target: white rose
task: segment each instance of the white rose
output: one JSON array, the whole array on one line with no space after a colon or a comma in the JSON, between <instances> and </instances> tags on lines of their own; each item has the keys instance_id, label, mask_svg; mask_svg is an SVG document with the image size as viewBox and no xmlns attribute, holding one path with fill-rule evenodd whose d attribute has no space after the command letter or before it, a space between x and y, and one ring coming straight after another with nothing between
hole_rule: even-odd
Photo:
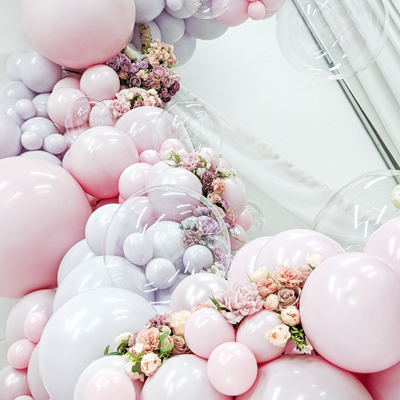
<instances>
[{"instance_id":1,"label":"white rose","mask_svg":"<svg viewBox=\"0 0 400 400\"><path fill-rule=\"evenodd\" d=\"M187 320L190 316L191 312L183 310L178 313L175 313L171 314L170 320L171 326L175 335L179 335L184 336L184 330Z\"/></svg>"},{"instance_id":2,"label":"white rose","mask_svg":"<svg viewBox=\"0 0 400 400\"><path fill-rule=\"evenodd\" d=\"M162 153L162 156L164 160L169 160L174 152L173 148L171 148L173 147L169 148Z\"/></svg>"},{"instance_id":3,"label":"white rose","mask_svg":"<svg viewBox=\"0 0 400 400\"><path fill-rule=\"evenodd\" d=\"M254 272L251 277L251 281L255 283L259 282L262 279L267 279L269 276L269 272L266 267L262 267L260 268L259 268L255 271Z\"/></svg>"},{"instance_id":4,"label":"white rose","mask_svg":"<svg viewBox=\"0 0 400 400\"><path fill-rule=\"evenodd\" d=\"M295 326L299 324L300 322L300 314L298 309L294 306L290 306L283 310L282 309L281 317L282 321L286 324L290 326Z\"/></svg>"},{"instance_id":5,"label":"white rose","mask_svg":"<svg viewBox=\"0 0 400 400\"><path fill-rule=\"evenodd\" d=\"M278 296L274 294L269 294L264 303L264 308L267 310L274 311L278 309L279 307L279 300Z\"/></svg>"},{"instance_id":6,"label":"white rose","mask_svg":"<svg viewBox=\"0 0 400 400\"><path fill-rule=\"evenodd\" d=\"M233 325L237 324L242 321L242 319L245 317L242 315L227 311L223 310L221 312L223 316L227 319L227 321Z\"/></svg>"},{"instance_id":7,"label":"white rose","mask_svg":"<svg viewBox=\"0 0 400 400\"><path fill-rule=\"evenodd\" d=\"M187 152L183 147L181 150L180 148L177 152L178 155L183 156L187 154Z\"/></svg>"},{"instance_id":8,"label":"white rose","mask_svg":"<svg viewBox=\"0 0 400 400\"><path fill-rule=\"evenodd\" d=\"M143 373L147 376L153 376L154 374L160 366L161 364L161 360L156 354L152 353L146 353L141 362L141 369Z\"/></svg>"},{"instance_id":9,"label":"white rose","mask_svg":"<svg viewBox=\"0 0 400 400\"><path fill-rule=\"evenodd\" d=\"M197 176L201 178L206 171L206 169L204 168L198 168L196 171Z\"/></svg>"},{"instance_id":10,"label":"white rose","mask_svg":"<svg viewBox=\"0 0 400 400\"><path fill-rule=\"evenodd\" d=\"M122 52L131 60L133 61L137 61L137 60L142 58L141 53L138 52L133 44L129 43L124 48Z\"/></svg>"},{"instance_id":11,"label":"white rose","mask_svg":"<svg viewBox=\"0 0 400 400\"><path fill-rule=\"evenodd\" d=\"M157 91L155 89L152 89L148 90L148 93L153 96L156 96L157 95Z\"/></svg>"},{"instance_id":12,"label":"white rose","mask_svg":"<svg viewBox=\"0 0 400 400\"><path fill-rule=\"evenodd\" d=\"M129 361L125 364L124 368L127 375L130 379L134 381L140 379L143 383L144 379L144 375L142 375L136 372L132 372L132 368L135 364L131 361Z\"/></svg>"},{"instance_id":13,"label":"white rose","mask_svg":"<svg viewBox=\"0 0 400 400\"><path fill-rule=\"evenodd\" d=\"M130 92L126 94L125 98L128 100L132 100L134 96L133 93Z\"/></svg>"},{"instance_id":14,"label":"white rose","mask_svg":"<svg viewBox=\"0 0 400 400\"><path fill-rule=\"evenodd\" d=\"M397 185L393 190L391 196L391 200L396 208L400 208L400 185Z\"/></svg>"},{"instance_id":15,"label":"white rose","mask_svg":"<svg viewBox=\"0 0 400 400\"><path fill-rule=\"evenodd\" d=\"M306 259L307 264L311 266L312 268L316 268L317 267L324 261L322 256L320 254L316 253L313 252L311 255L308 253L307 252Z\"/></svg>"},{"instance_id":16,"label":"white rose","mask_svg":"<svg viewBox=\"0 0 400 400\"><path fill-rule=\"evenodd\" d=\"M291 336L289 332L289 328L286 324L281 324L270 330L264 335L265 339L269 341L272 344L277 347L285 347L287 343Z\"/></svg>"},{"instance_id":17,"label":"white rose","mask_svg":"<svg viewBox=\"0 0 400 400\"><path fill-rule=\"evenodd\" d=\"M313 347L309 344L307 345L303 348L303 352L306 354L310 355L313 350Z\"/></svg>"},{"instance_id":18,"label":"white rose","mask_svg":"<svg viewBox=\"0 0 400 400\"><path fill-rule=\"evenodd\" d=\"M128 332L126 332L121 334L115 338L115 341L118 347L123 341L129 340L129 338L133 336L132 333Z\"/></svg>"},{"instance_id":19,"label":"white rose","mask_svg":"<svg viewBox=\"0 0 400 400\"><path fill-rule=\"evenodd\" d=\"M132 348L135 353L137 354L141 354L144 350L144 344L142 343L136 343Z\"/></svg>"}]
</instances>

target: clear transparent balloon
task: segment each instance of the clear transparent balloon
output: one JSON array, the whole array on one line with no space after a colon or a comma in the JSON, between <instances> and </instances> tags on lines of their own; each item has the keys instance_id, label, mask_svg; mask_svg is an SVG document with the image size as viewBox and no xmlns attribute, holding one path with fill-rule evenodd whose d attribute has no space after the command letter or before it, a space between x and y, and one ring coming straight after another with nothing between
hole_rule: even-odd
<instances>
[{"instance_id":1,"label":"clear transparent balloon","mask_svg":"<svg viewBox=\"0 0 400 400\"><path fill-rule=\"evenodd\" d=\"M111 113L107 105L98 99L88 96L86 97L80 98L73 102L68 108L65 121L65 128L73 140L75 140L88 129L100 126L114 126Z\"/></svg>"},{"instance_id":2,"label":"clear transparent balloon","mask_svg":"<svg viewBox=\"0 0 400 400\"><path fill-rule=\"evenodd\" d=\"M164 311L163 307L168 307L171 295L178 284L191 274L217 272L224 277L229 266L231 250L229 236L225 223L218 212L206 198L189 189L172 185L165 185L150 188L137 193L124 202L116 212L109 225L104 242L104 256L107 272L113 284L117 287L131 291L143 297L152 304L160 307L158 311Z\"/></svg>"},{"instance_id":3,"label":"clear transparent balloon","mask_svg":"<svg viewBox=\"0 0 400 400\"><path fill-rule=\"evenodd\" d=\"M288 0L278 12L277 17L277 36L280 49L289 62L297 68L311 75L336 80L350 77L370 66L381 52L387 38L389 16L385 1L353 0L328 0L321 2L314 0Z\"/></svg>"},{"instance_id":4,"label":"clear transparent balloon","mask_svg":"<svg viewBox=\"0 0 400 400\"><path fill-rule=\"evenodd\" d=\"M218 17L222 14L228 9L232 2L232 0L183 0L183 4L185 9L193 16L202 19L210 19Z\"/></svg>"},{"instance_id":5,"label":"clear transparent balloon","mask_svg":"<svg viewBox=\"0 0 400 400\"><path fill-rule=\"evenodd\" d=\"M183 101L174 104L165 109L158 117L154 124L153 139L154 149L159 152L163 143L168 139L176 139L180 141L187 152L191 152L202 147L208 147L213 149L218 153L221 149L223 142L223 130L222 123L218 115L209 107L201 102L189 101Z\"/></svg>"},{"instance_id":6,"label":"clear transparent balloon","mask_svg":"<svg viewBox=\"0 0 400 400\"><path fill-rule=\"evenodd\" d=\"M247 204L245 208L250 214L252 219L251 227L246 231L246 242L249 242L260 237L265 235L266 223L264 215L262 211L259 206L255 203L247 199Z\"/></svg>"},{"instance_id":7,"label":"clear transparent balloon","mask_svg":"<svg viewBox=\"0 0 400 400\"><path fill-rule=\"evenodd\" d=\"M400 182L400 171L378 171L365 174L354 180L331 196L324 208L320 211L313 223L312 229L327 235L342 245L345 250L350 251L362 251L367 241L376 230L385 223L400 216L400 211L395 206L391 198L392 193L394 189Z\"/></svg>"}]
</instances>

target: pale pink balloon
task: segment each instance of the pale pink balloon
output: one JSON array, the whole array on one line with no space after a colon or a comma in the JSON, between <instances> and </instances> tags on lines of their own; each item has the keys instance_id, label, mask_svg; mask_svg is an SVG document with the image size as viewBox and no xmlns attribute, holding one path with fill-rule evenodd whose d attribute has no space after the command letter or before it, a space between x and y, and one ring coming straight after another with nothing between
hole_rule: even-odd
<instances>
[{"instance_id":1,"label":"pale pink balloon","mask_svg":"<svg viewBox=\"0 0 400 400\"><path fill-rule=\"evenodd\" d=\"M300 311L303 327L308 339L319 355L334 365L352 372L367 373L377 372L392 366L400 361L400 348L397 344L397 339L392 333L400 330L400 319L391 317L400 313L400 276L382 259L361 253L347 253L330 258L317 267L307 280L302 291L300 306ZM385 308L383 313L381 304L376 298L376 291L378 287L384 289L385 303ZM367 320L369 329L364 329ZM371 341L374 345L370 346Z\"/></svg>"},{"instance_id":2,"label":"pale pink balloon","mask_svg":"<svg viewBox=\"0 0 400 400\"><path fill-rule=\"evenodd\" d=\"M65 126L65 119L67 112L68 107L76 100L86 96L80 90L72 88L65 87L59 89L55 91L49 96L47 104L47 111L50 118L53 122L63 127Z\"/></svg>"},{"instance_id":3,"label":"pale pink balloon","mask_svg":"<svg viewBox=\"0 0 400 400\"><path fill-rule=\"evenodd\" d=\"M48 162L31 158L15 157L0 160L0 175L3 183L0 187L0 235L2 239L0 243L0 296L20 298L29 293L36 290L56 287L58 267L65 253L76 243L84 238L84 231L86 223L92 211L86 196L83 190L70 174L60 167Z\"/></svg>"},{"instance_id":4,"label":"pale pink balloon","mask_svg":"<svg viewBox=\"0 0 400 400\"><path fill-rule=\"evenodd\" d=\"M8 362L13 368L18 369L27 369L31 355L36 345L28 339L22 339L12 344L8 350L7 357Z\"/></svg>"},{"instance_id":5,"label":"pale pink balloon","mask_svg":"<svg viewBox=\"0 0 400 400\"><path fill-rule=\"evenodd\" d=\"M234 27L240 25L245 22L248 18L248 0L232 0L232 1L228 9L221 15L215 19L221 24L230 27Z\"/></svg>"},{"instance_id":6,"label":"pale pink balloon","mask_svg":"<svg viewBox=\"0 0 400 400\"><path fill-rule=\"evenodd\" d=\"M282 232L273 237L262 249L256 262L256 268L265 267L271 272L280 266L284 266L299 267L305 264L307 253L311 254L314 252L322 256L324 260L334 256L345 252L339 244L324 234L310 230L302 229L295 229Z\"/></svg>"},{"instance_id":7,"label":"pale pink balloon","mask_svg":"<svg viewBox=\"0 0 400 400\"><path fill-rule=\"evenodd\" d=\"M67 77L58 81L54 86L52 90L53 92L56 90L63 88L73 88L79 90L80 90L80 80L76 78L72 77Z\"/></svg>"},{"instance_id":8,"label":"pale pink balloon","mask_svg":"<svg viewBox=\"0 0 400 400\"><path fill-rule=\"evenodd\" d=\"M35 313L28 315L24 322L24 332L27 338L28 339L35 344L39 342L40 338L45 327L49 319L44 313L36 312Z\"/></svg>"},{"instance_id":9,"label":"pale pink balloon","mask_svg":"<svg viewBox=\"0 0 400 400\"><path fill-rule=\"evenodd\" d=\"M142 163L146 163L151 165L155 165L156 163L160 162L161 158L160 154L158 153L154 150L146 150L141 153L140 152L139 161Z\"/></svg>"},{"instance_id":10,"label":"pale pink balloon","mask_svg":"<svg viewBox=\"0 0 400 400\"><path fill-rule=\"evenodd\" d=\"M253 1L249 4L248 9L248 14L251 19L256 20L260 20L264 18L266 10L264 4L260 1Z\"/></svg>"},{"instance_id":11,"label":"pale pink balloon","mask_svg":"<svg viewBox=\"0 0 400 400\"><path fill-rule=\"evenodd\" d=\"M264 246L272 237L262 237L253 240L248 243L238 251L233 260L229 269L228 278L228 282L233 283L238 282L249 283L249 278L257 268L255 266L259 253Z\"/></svg>"},{"instance_id":12,"label":"pale pink balloon","mask_svg":"<svg viewBox=\"0 0 400 400\"><path fill-rule=\"evenodd\" d=\"M379 257L387 261L393 268L396 272L400 274L400 218L396 218L385 223L376 231L372 235L369 239L363 251L365 253Z\"/></svg>"},{"instance_id":13,"label":"pale pink balloon","mask_svg":"<svg viewBox=\"0 0 400 400\"><path fill-rule=\"evenodd\" d=\"M95 207L94 211L103 206L109 204L119 204L118 197L112 197L114 198L105 199L100 201Z\"/></svg>"},{"instance_id":14,"label":"pale pink balloon","mask_svg":"<svg viewBox=\"0 0 400 400\"><path fill-rule=\"evenodd\" d=\"M286 0L261 0L263 4L264 4L267 11L276 11L284 4Z\"/></svg>"},{"instance_id":15,"label":"pale pink balloon","mask_svg":"<svg viewBox=\"0 0 400 400\"><path fill-rule=\"evenodd\" d=\"M117 54L128 42L134 27L135 17L135 3L131 0L121 0L117 2L106 0L74 0L66 2L61 0L23 0L22 5L22 18L25 30L33 46L49 59L57 64L76 69L84 69L96 64L102 64Z\"/></svg>"},{"instance_id":16,"label":"pale pink balloon","mask_svg":"<svg viewBox=\"0 0 400 400\"><path fill-rule=\"evenodd\" d=\"M251 388L257 377L257 362L252 352L247 347L240 343L230 342L218 346L211 354L208 360L207 367L207 373L210 381L214 388L225 395L236 396L243 394Z\"/></svg>"},{"instance_id":17,"label":"pale pink balloon","mask_svg":"<svg viewBox=\"0 0 400 400\"><path fill-rule=\"evenodd\" d=\"M85 391L84 400L108 400L112 399L119 400L136 400L136 394L131 381L125 373L115 369L105 369L98 372L91 378L86 387Z\"/></svg>"},{"instance_id":18,"label":"pale pink balloon","mask_svg":"<svg viewBox=\"0 0 400 400\"><path fill-rule=\"evenodd\" d=\"M163 111L162 109L156 107L144 106L142 107L138 107L126 113L119 119L115 125L115 127L126 133L135 144L140 154L141 153L146 150L154 150L153 141L153 131L155 123L158 117Z\"/></svg>"},{"instance_id":19,"label":"pale pink balloon","mask_svg":"<svg viewBox=\"0 0 400 400\"><path fill-rule=\"evenodd\" d=\"M192 352L198 356L203 358L208 359L213 350L220 345L227 342L235 342L235 330L232 324L231 325L217 309L205 308L195 312L190 316L185 325L185 330L184 334L185 340Z\"/></svg>"},{"instance_id":20,"label":"pale pink balloon","mask_svg":"<svg viewBox=\"0 0 400 400\"><path fill-rule=\"evenodd\" d=\"M226 170L229 170L230 169L229 165L226 160L225 160L222 158L221 157L218 165L221 169L222 168Z\"/></svg>"},{"instance_id":21,"label":"pale pink balloon","mask_svg":"<svg viewBox=\"0 0 400 400\"><path fill-rule=\"evenodd\" d=\"M135 146L123 132L116 128L99 126L88 130L78 137L69 151L69 158L68 162L70 174L78 181L85 191L93 196L104 199L118 196L118 181L120 176L125 169L132 164L137 163L139 159L138 153Z\"/></svg>"},{"instance_id":22,"label":"pale pink balloon","mask_svg":"<svg viewBox=\"0 0 400 400\"><path fill-rule=\"evenodd\" d=\"M145 184L146 188L148 188L152 186L152 182L155 177L162 172L172 167L165 162L160 160L155 164L154 164L150 170L147 175Z\"/></svg>"},{"instance_id":23,"label":"pale pink balloon","mask_svg":"<svg viewBox=\"0 0 400 400\"><path fill-rule=\"evenodd\" d=\"M161 154L167 150L172 149L176 152L182 149L183 149L183 145L179 140L174 138L170 138L163 142L161 146L160 151Z\"/></svg>"},{"instance_id":24,"label":"pale pink balloon","mask_svg":"<svg viewBox=\"0 0 400 400\"><path fill-rule=\"evenodd\" d=\"M235 219L235 223L241 226L246 231L247 231L251 228L252 224L252 217L250 213L250 212L245 209L239 216L239 217Z\"/></svg>"},{"instance_id":25,"label":"pale pink balloon","mask_svg":"<svg viewBox=\"0 0 400 400\"><path fill-rule=\"evenodd\" d=\"M36 400L34 399L33 398L33 397L26 395L22 395L24 396L20 396L15 399L16 400Z\"/></svg>"},{"instance_id":26,"label":"pale pink balloon","mask_svg":"<svg viewBox=\"0 0 400 400\"><path fill-rule=\"evenodd\" d=\"M276 347L270 343L264 338L267 331L283 323L276 312L265 310L263 310L255 314L247 317L246 316L239 326L236 337L236 341L248 347L254 355L258 363L263 363L268 362L280 356L284 352L285 348Z\"/></svg>"},{"instance_id":27,"label":"pale pink balloon","mask_svg":"<svg viewBox=\"0 0 400 400\"><path fill-rule=\"evenodd\" d=\"M230 235L230 238L231 250L234 251L240 250L245 244L246 242L246 235L245 231L240 225L236 224L235 224L233 228L234 230L234 235Z\"/></svg>"},{"instance_id":28,"label":"pale pink balloon","mask_svg":"<svg viewBox=\"0 0 400 400\"><path fill-rule=\"evenodd\" d=\"M118 187L119 189L119 193L122 198L127 199L134 194L141 190L145 189L145 184L147 175L152 167L150 164L141 163L137 163L131 165L123 171L119 179Z\"/></svg>"},{"instance_id":29,"label":"pale pink balloon","mask_svg":"<svg viewBox=\"0 0 400 400\"><path fill-rule=\"evenodd\" d=\"M379 372L367 375L366 386L368 390L372 396L374 400L379 400L400 399L400 382L399 378L400 374L400 362L389 368Z\"/></svg>"},{"instance_id":30,"label":"pale pink balloon","mask_svg":"<svg viewBox=\"0 0 400 400\"><path fill-rule=\"evenodd\" d=\"M80 90L86 95L101 100L110 100L115 98L116 93L118 93L120 89L120 82L117 73L111 68L105 65L96 65L87 69L83 74L80 81Z\"/></svg>"},{"instance_id":31,"label":"pale pink balloon","mask_svg":"<svg viewBox=\"0 0 400 400\"><path fill-rule=\"evenodd\" d=\"M225 186L225 192L221 197L226 200L227 200L229 204L229 208L231 208L235 216L240 216L244 210L246 205L247 199L246 190L244 185L241 180L237 177L233 178L224 178Z\"/></svg>"},{"instance_id":32,"label":"pale pink balloon","mask_svg":"<svg viewBox=\"0 0 400 400\"><path fill-rule=\"evenodd\" d=\"M0 386L1 390L0 395L2 400L15 400L18 396L29 395L31 394L29 388L27 378L27 370L20 370L14 369L9 365L0 370Z\"/></svg>"}]
</instances>

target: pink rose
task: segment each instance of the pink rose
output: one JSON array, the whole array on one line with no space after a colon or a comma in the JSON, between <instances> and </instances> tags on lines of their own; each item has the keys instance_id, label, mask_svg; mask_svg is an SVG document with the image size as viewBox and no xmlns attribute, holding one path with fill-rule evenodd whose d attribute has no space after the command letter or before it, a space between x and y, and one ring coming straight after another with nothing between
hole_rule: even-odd
<instances>
[{"instance_id":1,"label":"pink rose","mask_svg":"<svg viewBox=\"0 0 400 400\"><path fill-rule=\"evenodd\" d=\"M143 104L144 102L144 106L153 106L154 104L154 100L151 98L145 98Z\"/></svg>"},{"instance_id":2,"label":"pink rose","mask_svg":"<svg viewBox=\"0 0 400 400\"><path fill-rule=\"evenodd\" d=\"M160 344L159 342L159 338L160 334L159 329L153 327L147 330L143 330L139 332L136 340L136 344L142 344L143 346L143 351L147 353L152 351L155 350L159 349Z\"/></svg>"},{"instance_id":3,"label":"pink rose","mask_svg":"<svg viewBox=\"0 0 400 400\"><path fill-rule=\"evenodd\" d=\"M117 119L121 117L122 115L131 110L131 103L125 100L114 100L109 104L109 109L111 113L113 118Z\"/></svg>"},{"instance_id":4,"label":"pink rose","mask_svg":"<svg viewBox=\"0 0 400 400\"><path fill-rule=\"evenodd\" d=\"M284 266L282 266L275 270L273 274L273 278L283 287L292 288L301 284L304 280L304 279L300 271L296 268Z\"/></svg>"},{"instance_id":5,"label":"pink rose","mask_svg":"<svg viewBox=\"0 0 400 400\"><path fill-rule=\"evenodd\" d=\"M213 204L219 203L221 202L221 198L219 194L215 193L209 193L207 197L208 200Z\"/></svg>"},{"instance_id":6,"label":"pink rose","mask_svg":"<svg viewBox=\"0 0 400 400\"><path fill-rule=\"evenodd\" d=\"M225 191L225 182L221 179L217 178L212 182L214 193L216 193L220 195L224 193Z\"/></svg>"},{"instance_id":7,"label":"pink rose","mask_svg":"<svg viewBox=\"0 0 400 400\"><path fill-rule=\"evenodd\" d=\"M189 153L182 156L180 166L186 169L191 172L199 167L200 161L198 155L195 153Z\"/></svg>"},{"instance_id":8,"label":"pink rose","mask_svg":"<svg viewBox=\"0 0 400 400\"><path fill-rule=\"evenodd\" d=\"M262 278L256 283L258 291L261 297L264 298L268 295L276 292L279 286L279 285L274 282L271 278Z\"/></svg>"}]
</instances>

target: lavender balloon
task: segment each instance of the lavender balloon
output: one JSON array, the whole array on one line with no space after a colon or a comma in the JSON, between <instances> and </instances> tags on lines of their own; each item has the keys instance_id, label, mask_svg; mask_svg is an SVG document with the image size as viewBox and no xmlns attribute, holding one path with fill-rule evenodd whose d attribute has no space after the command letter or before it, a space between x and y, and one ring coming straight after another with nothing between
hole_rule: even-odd
<instances>
[{"instance_id":1,"label":"lavender balloon","mask_svg":"<svg viewBox=\"0 0 400 400\"><path fill-rule=\"evenodd\" d=\"M213 256L210 250L206 247L202 245L195 245L188 248L185 252L183 256L183 262L185 267L185 271L189 272L190 274L200 272L201 270L210 268L213 263Z\"/></svg>"},{"instance_id":2,"label":"lavender balloon","mask_svg":"<svg viewBox=\"0 0 400 400\"><path fill-rule=\"evenodd\" d=\"M17 156L19 155L22 149L21 140L21 132L18 126L10 116L3 112L0 112L0 159L3 158Z\"/></svg>"},{"instance_id":3,"label":"lavender balloon","mask_svg":"<svg viewBox=\"0 0 400 400\"><path fill-rule=\"evenodd\" d=\"M175 268L172 262L166 259L162 258L155 258L147 264L145 273L150 285L158 289L166 289L172 286L176 279L178 272Z\"/></svg>"},{"instance_id":4,"label":"lavender balloon","mask_svg":"<svg viewBox=\"0 0 400 400\"><path fill-rule=\"evenodd\" d=\"M10 366L5 366L0 372L0 386L1 390L0 397L1 400L15 400L18 396L30 395L30 393L27 378L27 374L26 370L19 370L15 369Z\"/></svg>"}]
</instances>

